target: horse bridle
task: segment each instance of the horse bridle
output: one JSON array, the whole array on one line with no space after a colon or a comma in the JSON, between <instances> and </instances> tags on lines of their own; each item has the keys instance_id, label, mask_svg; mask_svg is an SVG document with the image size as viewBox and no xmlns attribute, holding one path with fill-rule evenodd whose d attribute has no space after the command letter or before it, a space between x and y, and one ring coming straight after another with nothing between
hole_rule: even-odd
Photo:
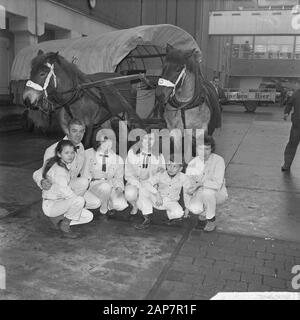
<instances>
[{"instance_id":1,"label":"horse bridle","mask_svg":"<svg viewBox=\"0 0 300 320\"><path fill-rule=\"evenodd\" d=\"M184 80L186 76L186 67L185 64L181 71L177 78L177 79L174 83L167 79L161 77L158 81L158 86L161 86L173 88L172 92L170 96L171 97L173 97L175 94L176 88L179 82Z\"/></svg>"},{"instance_id":2,"label":"horse bridle","mask_svg":"<svg viewBox=\"0 0 300 320\"><path fill-rule=\"evenodd\" d=\"M54 84L55 88L57 87L56 74L55 76L54 68L54 64L51 64L47 62L45 65L48 67L49 67L50 70L45 80L43 87L40 85L30 80L27 81L25 85L25 86L30 87L38 91L42 91L44 92L46 97L48 96L47 89L49 85L51 78L53 77Z\"/></svg>"},{"instance_id":3,"label":"horse bridle","mask_svg":"<svg viewBox=\"0 0 300 320\"><path fill-rule=\"evenodd\" d=\"M103 101L95 94L87 89L82 88L79 84L75 85L71 89L64 91L58 93L62 95L69 93L74 92L70 99L65 102L61 104L57 103L58 107L53 109L53 103L47 98L48 96L47 89L49 85L51 79L53 76L54 86L57 89L57 85L56 76L54 70L54 65L47 62L46 65L50 70L46 78L43 86L40 85L30 80L27 81L25 85L38 91L44 91L44 97L49 104L51 104L52 108L49 112L53 112L56 110L64 107L69 116L73 119L73 116L70 109L70 105L76 101L81 98L83 90L93 100L98 103ZM106 108L105 109L111 116L111 112ZM38 109L44 113L47 113L42 109L40 108Z\"/></svg>"}]
</instances>

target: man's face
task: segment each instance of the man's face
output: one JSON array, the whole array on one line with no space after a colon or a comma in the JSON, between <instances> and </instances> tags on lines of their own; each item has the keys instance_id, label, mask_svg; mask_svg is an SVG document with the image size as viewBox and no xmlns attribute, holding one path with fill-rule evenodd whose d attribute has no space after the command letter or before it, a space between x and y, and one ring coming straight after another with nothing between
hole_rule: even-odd
<instances>
[{"instance_id":1,"label":"man's face","mask_svg":"<svg viewBox=\"0 0 300 320\"><path fill-rule=\"evenodd\" d=\"M76 124L72 124L69 128L69 131L68 138L75 146L79 144L82 140L85 132L85 127L81 125Z\"/></svg>"},{"instance_id":2,"label":"man's face","mask_svg":"<svg viewBox=\"0 0 300 320\"><path fill-rule=\"evenodd\" d=\"M180 172L182 168L181 164L176 163L172 162L166 164L167 173L171 176L175 176L178 172Z\"/></svg>"},{"instance_id":3,"label":"man's face","mask_svg":"<svg viewBox=\"0 0 300 320\"><path fill-rule=\"evenodd\" d=\"M219 78L215 78L214 81L215 85L218 86L220 82Z\"/></svg>"}]
</instances>

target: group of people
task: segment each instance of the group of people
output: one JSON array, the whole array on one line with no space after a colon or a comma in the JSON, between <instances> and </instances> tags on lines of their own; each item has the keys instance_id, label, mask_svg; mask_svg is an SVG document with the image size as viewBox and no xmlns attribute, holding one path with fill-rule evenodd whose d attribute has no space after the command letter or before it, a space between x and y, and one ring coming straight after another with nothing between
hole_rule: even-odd
<instances>
[{"instance_id":1,"label":"group of people","mask_svg":"<svg viewBox=\"0 0 300 320\"><path fill-rule=\"evenodd\" d=\"M143 222L135 225L135 229L143 229L150 226L153 214L153 209L165 210L170 224L176 223L192 214L198 215L198 226L208 232L215 230L216 226L216 205L226 200L228 196L225 184L225 163L223 158L215 153L215 143L213 137L205 136L203 141L196 146L197 155L188 164L184 173L182 172L184 166L180 161L176 161L176 154L171 154L170 159L166 162L163 154L157 154L152 150L156 137L152 134L146 134L141 138L139 143L130 148L125 160L114 152L113 141L104 135L99 135L92 148L85 150L81 142L85 132L85 126L80 120L74 119L69 123L67 136L62 140L48 147L44 155L44 162L43 167L33 173L33 179L42 191L42 208L44 213L50 220L55 228L67 237L74 238L78 236L70 226L87 223L93 220L93 214L104 215L117 211L123 212L130 205L130 214L135 215L140 210L143 216Z\"/></svg>"}]
</instances>

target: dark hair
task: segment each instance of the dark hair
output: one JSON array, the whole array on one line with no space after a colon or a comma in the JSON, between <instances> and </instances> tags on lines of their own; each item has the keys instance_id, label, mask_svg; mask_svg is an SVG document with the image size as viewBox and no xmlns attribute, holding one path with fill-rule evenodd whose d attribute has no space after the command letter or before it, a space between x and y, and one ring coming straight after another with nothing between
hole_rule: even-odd
<instances>
[{"instance_id":1,"label":"dark hair","mask_svg":"<svg viewBox=\"0 0 300 320\"><path fill-rule=\"evenodd\" d=\"M70 120L68 124L68 128L70 128L72 124L73 125L79 125L84 127L85 129L85 124L83 123L84 122L76 118L74 118Z\"/></svg>"},{"instance_id":2,"label":"dark hair","mask_svg":"<svg viewBox=\"0 0 300 320\"><path fill-rule=\"evenodd\" d=\"M69 140L63 140L59 141L55 149L55 156L48 159L44 167L42 176L43 176L44 179L46 179L47 174L51 167L56 163L60 166L68 170L66 166L62 161L58 154L62 152L63 148L67 146L73 147L75 152L75 147L73 143Z\"/></svg>"},{"instance_id":3,"label":"dark hair","mask_svg":"<svg viewBox=\"0 0 300 320\"><path fill-rule=\"evenodd\" d=\"M215 141L213 137L208 135L205 135L204 138L204 145L209 146L211 146L211 151L214 152L216 147Z\"/></svg>"}]
</instances>

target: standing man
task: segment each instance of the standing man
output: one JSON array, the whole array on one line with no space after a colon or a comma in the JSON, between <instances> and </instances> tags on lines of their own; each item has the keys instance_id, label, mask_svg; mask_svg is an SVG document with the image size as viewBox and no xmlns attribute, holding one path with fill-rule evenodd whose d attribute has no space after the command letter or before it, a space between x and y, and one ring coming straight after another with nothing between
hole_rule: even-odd
<instances>
[{"instance_id":1,"label":"standing man","mask_svg":"<svg viewBox=\"0 0 300 320\"><path fill-rule=\"evenodd\" d=\"M76 119L72 119L68 125L68 134L64 138L64 140L70 140L74 145L76 150L76 154L74 159L70 165L69 170L71 178L70 186L71 188L77 196L83 196L86 202L84 206L88 209L97 209L100 205L100 200L94 195L89 191L87 191L89 184L88 179L80 176L81 171L82 171L85 159L85 153L83 145L81 142L83 138L85 131L85 126L80 120ZM42 175L43 169L47 160L55 155L55 149L58 143L58 141L46 149L44 156L43 167L33 173L33 178L37 185L43 190L50 190L52 183L49 179L44 179Z\"/></svg>"},{"instance_id":2,"label":"standing man","mask_svg":"<svg viewBox=\"0 0 300 320\"><path fill-rule=\"evenodd\" d=\"M290 133L289 141L285 149L284 156L284 165L280 168L284 172L289 172L299 144L300 140L300 89L297 89L287 102L284 112L284 119L285 121L293 108L293 112L291 117L292 125Z\"/></svg>"},{"instance_id":3,"label":"standing man","mask_svg":"<svg viewBox=\"0 0 300 320\"><path fill-rule=\"evenodd\" d=\"M220 81L219 77L215 76L214 77L212 81L213 82L211 82L215 89L218 96L221 109L222 111L222 104L224 104L228 101L227 100L224 90L220 85Z\"/></svg>"}]
</instances>

